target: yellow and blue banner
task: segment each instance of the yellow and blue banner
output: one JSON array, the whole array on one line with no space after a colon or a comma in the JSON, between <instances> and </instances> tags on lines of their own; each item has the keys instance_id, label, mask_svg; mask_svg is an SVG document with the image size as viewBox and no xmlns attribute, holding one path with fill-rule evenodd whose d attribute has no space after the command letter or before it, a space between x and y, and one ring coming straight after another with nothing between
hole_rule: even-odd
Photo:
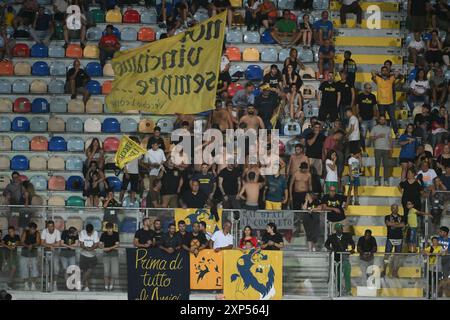
<instances>
[{"instance_id":1,"label":"yellow and blue banner","mask_svg":"<svg viewBox=\"0 0 450 320\"><path fill-rule=\"evenodd\" d=\"M190 288L193 290L221 290L223 287L223 252L215 252L214 250L206 249L204 250L200 250L197 255L190 253Z\"/></svg>"},{"instance_id":2,"label":"yellow and blue banner","mask_svg":"<svg viewBox=\"0 0 450 320\"><path fill-rule=\"evenodd\" d=\"M142 147L127 136L123 136L120 142L119 147L115 155L115 165L121 169L125 166L125 164L145 154L147 150Z\"/></svg>"},{"instance_id":3,"label":"yellow and blue banner","mask_svg":"<svg viewBox=\"0 0 450 320\"><path fill-rule=\"evenodd\" d=\"M194 208L185 209L181 208L177 208L175 211L175 216L176 226L180 220L185 221L186 225L186 230L191 233L192 229L192 225L196 222L204 221L206 224L206 230L209 235L211 235L216 231L221 230L222 216L222 209L217 209L217 216L209 209L205 208L193 209Z\"/></svg>"}]
</instances>

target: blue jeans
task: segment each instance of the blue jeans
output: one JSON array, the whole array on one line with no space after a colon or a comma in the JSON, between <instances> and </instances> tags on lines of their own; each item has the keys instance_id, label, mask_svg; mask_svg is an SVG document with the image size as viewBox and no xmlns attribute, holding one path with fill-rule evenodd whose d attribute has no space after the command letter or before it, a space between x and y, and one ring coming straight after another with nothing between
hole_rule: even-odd
<instances>
[{"instance_id":1,"label":"blue jeans","mask_svg":"<svg viewBox=\"0 0 450 320\"><path fill-rule=\"evenodd\" d=\"M402 249L402 243L399 245L393 246L389 239L386 240L385 251L387 253L391 253L393 248L394 248L394 253L401 253Z\"/></svg>"},{"instance_id":2,"label":"blue jeans","mask_svg":"<svg viewBox=\"0 0 450 320\"><path fill-rule=\"evenodd\" d=\"M398 127L397 122L395 118L395 105L393 104L387 105L383 105L379 104L378 106L380 114L381 115L385 115L386 111L388 112L390 120L390 122L395 134L399 133L398 132Z\"/></svg>"},{"instance_id":3,"label":"blue jeans","mask_svg":"<svg viewBox=\"0 0 450 320\"><path fill-rule=\"evenodd\" d=\"M366 148L366 139L367 133L371 131L374 126L374 121L373 119L371 120L365 120L361 121L361 143L362 147Z\"/></svg>"},{"instance_id":4,"label":"blue jeans","mask_svg":"<svg viewBox=\"0 0 450 320\"><path fill-rule=\"evenodd\" d=\"M411 112L414 110L414 103L417 102L429 103L429 99L428 96L418 96L411 94L409 96L408 94L407 103L409 108Z\"/></svg>"}]
</instances>

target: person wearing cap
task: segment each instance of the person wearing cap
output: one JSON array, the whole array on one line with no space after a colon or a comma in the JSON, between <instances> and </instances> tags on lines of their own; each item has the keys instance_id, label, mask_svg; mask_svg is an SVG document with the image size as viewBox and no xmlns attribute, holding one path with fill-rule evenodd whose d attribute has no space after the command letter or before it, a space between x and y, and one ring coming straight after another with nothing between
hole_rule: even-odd
<instances>
[{"instance_id":1,"label":"person wearing cap","mask_svg":"<svg viewBox=\"0 0 450 320\"><path fill-rule=\"evenodd\" d=\"M346 295L351 295L351 272L350 255L348 254L353 254L355 249L355 244L352 237L349 233L344 233L343 229L343 225L341 223L337 223L334 227L335 233L329 236L326 241L324 245L327 250L334 253L335 267L335 276L337 280L337 291L339 296L343 295L342 294L341 281L341 275L343 275L345 284L344 293Z\"/></svg>"},{"instance_id":2,"label":"person wearing cap","mask_svg":"<svg viewBox=\"0 0 450 320\"><path fill-rule=\"evenodd\" d=\"M114 36L113 30L114 26L110 24L106 26L105 33L101 38L98 45L99 46L100 56L100 63L102 67L103 67L108 59L112 59L116 51L120 50L120 43L117 38L115 34Z\"/></svg>"},{"instance_id":3,"label":"person wearing cap","mask_svg":"<svg viewBox=\"0 0 450 320\"><path fill-rule=\"evenodd\" d=\"M271 91L271 87L267 84L264 84L259 88L262 89L262 94L255 98L255 107L258 111L259 116L260 116L264 123L265 128L270 129L272 125L270 121L274 111L278 104L278 96L276 93Z\"/></svg>"},{"instance_id":4,"label":"person wearing cap","mask_svg":"<svg viewBox=\"0 0 450 320\"><path fill-rule=\"evenodd\" d=\"M270 68L270 71L264 75L263 79L263 83L264 85L266 84L270 86L270 90L274 92L281 92L282 86L282 75L276 64L272 64Z\"/></svg>"}]
</instances>

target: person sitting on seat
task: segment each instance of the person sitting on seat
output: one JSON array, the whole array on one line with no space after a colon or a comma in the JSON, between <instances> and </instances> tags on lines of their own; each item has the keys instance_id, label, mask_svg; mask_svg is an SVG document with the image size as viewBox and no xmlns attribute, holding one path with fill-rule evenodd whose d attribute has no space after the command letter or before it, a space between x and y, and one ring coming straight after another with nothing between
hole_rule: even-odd
<instances>
[{"instance_id":1,"label":"person sitting on seat","mask_svg":"<svg viewBox=\"0 0 450 320\"><path fill-rule=\"evenodd\" d=\"M71 99L76 99L78 94L83 94L83 101L85 104L88 100L90 95L85 85L90 81L90 77L88 75L85 70L80 67L81 65L79 60L75 59L73 63L73 68L69 69L66 74L66 91L71 94Z\"/></svg>"},{"instance_id":2,"label":"person sitting on seat","mask_svg":"<svg viewBox=\"0 0 450 320\"><path fill-rule=\"evenodd\" d=\"M287 9L283 11L283 18L277 21L271 34L275 41L279 44L285 46L292 46L296 44L299 40L302 34L298 32L296 24L291 18L291 12Z\"/></svg>"},{"instance_id":3,"label":"person sitting on seat","mask_svg":"<svg viewBox=\"0 0 450 320\"><path fill-rule=\"evenodd\" d=\"M120 44L117 38L113 33L113 25L109 24L110 25L107 25L105 30L106 32L101 38L99 42L100 55L99 60L100 58L100 63L102 67L106 64L106 60L112 59L116 51L117 52L120 48Z\"/></svg>"},{"instance_id":4,"label":"person sitting on seat","mask_svg":"<svg viewBox=\"0 0 450 320\"><path fill-rule=\"evenodd\" d=\"M77 10L75 9L76 5L73 5L68 8L69 11L72 6L72 13L67 15L63 29L64 29L64 42L65 40L64 48L68 48L67 47L69 43L69 39L80 39L80 44L83 49L86 42L86 30L87 20L84 14L80 13L79 19L75 15ZM78 7L78 13L80 10Z\"/></svg>"}]
</instances>

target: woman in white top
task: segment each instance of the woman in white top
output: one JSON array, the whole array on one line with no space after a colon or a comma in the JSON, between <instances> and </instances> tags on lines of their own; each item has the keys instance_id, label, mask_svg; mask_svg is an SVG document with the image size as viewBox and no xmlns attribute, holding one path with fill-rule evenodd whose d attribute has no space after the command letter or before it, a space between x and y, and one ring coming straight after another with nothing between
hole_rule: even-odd
<instances>
[{"instance_id":1,"label":"woman in white top","mask_svg":"<svg viewBox=\"0 0 450 320\"><path fill-rule=\"evenodd\" d=\"M328 193L330 187L333 186L338 189L338 175L336 162L337 160L337 153L333 150L329 150L327 154L325 163L326 167L325 190L326 188L325 193Z\"/></svg>"},{"instance_id":2,"label":"woman in white top","mask_svg":"<svg viewBox=\"0 0 450 320\"><path fill-rule=\"evenodd\" d=\"M423 69L417 71L416 79L411 82L410 87L410 91L407 100L408 105L410 110L414 110L414 102L422 102L426 104L429 103L429 98L428 94L430 89L430 85L425 72Z\"/></svg>"},{"instance_id":3,"label":"woman in white top","mask_svg":"<svg viewBox=\"0 0 450 320\"><path fill-rule=\"evenodd\" d=\"M304 119L303 106L303 99L301 94L298 90L297 85L293 82L290 86L290 91L286 96L285 115L289 114L290 119L297 120L299 120L300 124L302 124Z\"/></svg>"}]
</instances>

